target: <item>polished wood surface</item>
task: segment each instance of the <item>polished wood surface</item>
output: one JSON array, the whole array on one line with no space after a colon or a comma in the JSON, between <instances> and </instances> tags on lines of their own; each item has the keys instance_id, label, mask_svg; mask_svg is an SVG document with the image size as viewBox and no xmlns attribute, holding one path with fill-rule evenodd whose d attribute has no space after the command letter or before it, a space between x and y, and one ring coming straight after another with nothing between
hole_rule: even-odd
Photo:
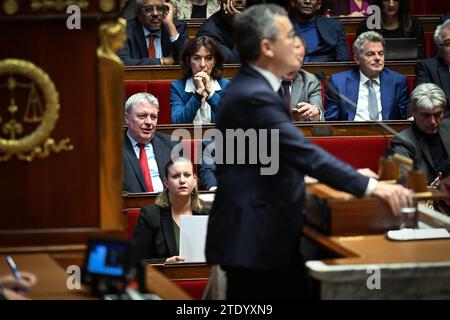
<instances>
[{"instance_id":1,"label":"polished wood surface","mask_svg":"<svg viewBox=\"0 0 450 320\"><path fill-rule=\"evenodd\" d=\"M115 0L116 11L109 13L100 12L98 1L81 11L81 30L69 30L66 26L67 15L64 4L63 9L30 10L30 1L20 1L19 12L10 16L0 14L0 28L2 35L0 43L0 59L13 58L28 60L46 72L54 83L59 96L60 105L59 118L51 135L57 142L69 136L74 151L53 154L44 159L36 159L31 162L20 161L13 158L7 162L0 163L0 192L2 196L0 208L4 218L0 220L0 247L27 246L46 246L58 244L84 244L87 237L103 234L113 235L121 231L121 174L115 168L122 168L121 142L110 143L118 133L101 129L108 125L121 131L117 121L111 122L111 118L121 119L124 111L105 107L104 100L100 103L98 61L96 51L98 43L99 24L103 19L118 16L119 2ZM28 93L23 88L15 93L16 104L22 109L27 105ZM8 105L9 91L3 87L0 91L1 105ZM118 83L117 87L122 88L123 81L115 78ZM5 120L8 113L1 111L1 117ZM2 74L0 81L2 85L7 78ZM115 192L116 201L111 201L111 194ZM26 127L27 135L35 128Z\"/></svg>"},{"instance_id":2,"label":"polished wood surface","mask_svg":"<svg viewBox=\"0 0 450 320\"><path fill-rule=\"evenodd\" d=\"M14 254L13 257L19 270L25 270L31 272L37 276L37 283L30 291L28 295L29 298L38 300L53 299L61 300L76 299L93 299L81 290L69 290L67 286L67 281L69 276L61 266L60 266L47 254L37 253L39 254ZM11 272L5 263L0 263L0 276ZM1 254L0 259L3 262L6 256L2 255Z\"/></svg>"},{"instance_id":3,"label":"polished wood surface","mask_svg":"<svg viewBox=\"0 0 450 320\"><path fill-rule=\"evenodd\" d=\"M172 81L182 78L181 70L179 65L165 66L154 65L150 66L125 66L125 81ZM355 62L328 62L324 63L312 62L310 63L305 63L303 69L312 73L323 72L326 76L330 76L331 74L347 70L357 66ZM389 61L385 62L385 66L406 76L411 76L415 75L415 69L416 61L411 61ZM231 79L237 72L240 68L240 65L231 64L229 65L224 65L223 77Z\"/></svg>"},{"instance_id":4,"label":"polished wood surface","mask_svg":"<svg viewBox=\"0 0 450 320\"><path fill-rule=\"evenodd\" d=\"M360 137L383 136L392 137L392 134L378 124L369 122L341 121L327 121L325 122L294 122L295 126L302 130L303 134L308 137ZM204 125L200 127L192 124L181 124L175 125L158 125L157 128L158 132L170 135L181 137L184 135L188 135L193 139L202 139L203 135L207 130L215 128L215 125ZM408 128L412 122L408 120L391 120L382 122L397 132L400 132Z\"/></svg>"},{"instance_id":5,"label":"polished wood surface","mask_svg":"<svg viewBox=\"0 0 450 320\"><path fill-rule=\"evenodd\" d=\"M421 240L411 241L395 241L387 239L385 234L379 235L366 235L354 237L330 237L330 241L336 245L341 247L346 250L353 253L351 257L335 259L326 259L324 262L331 265L352 264L390 263L429 262L450 261L450 239Z\"/></svg>"},{"instance_id":6,"label":"polished wood surface","mask_svg":"<svg viewBox=\"0 0 450 320\"><path fill-rule=\"evenodd\" d=\"M155 268L165 276L173 281L186 280L204 280L209 278L211 274L211 266L205 263L164 263L160 264L151 264L149 265Z\"/></svg>"}]
</instances>

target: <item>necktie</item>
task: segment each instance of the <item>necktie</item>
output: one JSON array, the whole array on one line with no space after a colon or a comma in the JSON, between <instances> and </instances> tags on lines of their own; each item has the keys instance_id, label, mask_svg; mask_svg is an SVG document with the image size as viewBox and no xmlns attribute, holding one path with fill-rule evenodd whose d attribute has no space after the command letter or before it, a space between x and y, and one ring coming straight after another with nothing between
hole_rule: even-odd
<instances>
[{"instance_id":1,"label":"necktie","mask_svg":"<svg viewBox=\"0 0 450 320\"><path fill-rule=\"evenodd\" d=\"M374 80L369 80L366 82L368 86L368 103L369 119L372 120L378 120L378 112L377 99L375 89L373 83L374 85Z\"/></svg>"},{"instance_id":2,"label":"necktie","mask_svg":"<svg viewBox=\"0 0 450 320\"><path fill-rule=\"evenodd\" d=\"M154 59L156 58L156 54L154 44L154 40L155 36L153 34L149 34L149 37L148 54L149 59Z\"/></svg>"},{"instance_id":3,"label":"necktie","mask_svg":"<svg viewBox=\"0 0 450 320\"><path fill-rule=\"evenodd\" d=\"M283 94L283 98L288 109L290 109L290 99L291 101L290 86L291 82L289 81L282 81Z\"/></svg>"},{"instance_id":4,"label":"necktie","mask_svg":"<svg viewBox=\"0 0 450 320\"><path fill-rule=\"evenodd\" d=\"M148 161L145 149L145 145L143 144L138 144L139 148L140 148L139 161L142 173L144 177L145 183L146 181L147 190L148 192L152 192L154 191L150 175L150 169L149 171Z\"/></svg>"}]
</instances>

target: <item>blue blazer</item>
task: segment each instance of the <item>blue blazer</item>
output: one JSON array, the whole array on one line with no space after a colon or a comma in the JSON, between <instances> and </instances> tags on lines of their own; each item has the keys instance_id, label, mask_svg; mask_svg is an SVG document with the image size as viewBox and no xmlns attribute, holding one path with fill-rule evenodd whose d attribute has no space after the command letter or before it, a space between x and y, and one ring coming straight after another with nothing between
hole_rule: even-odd
<instances>
[{"instance_id":1,"label":"blue blazer","mask_svg":"<svg viewBox=\"0 0 450 320\"><path fill-rule=\"evenodd\" d=\"M385 67L380 74L382 115L382 120L390 120L407 119L406 115L409 98L406 77L399 73L393 71ZM360 75L358 67L353 69L341 72L332 75L330 79L329 85L334 87L339 93L347 97L357 105L358 101ZM327 89L326 97L325 120L344 120L353 121L355 117L356 113L355 107L342 100L339 100Z\"/></svg>"},{"instance_id":2,"label":"blue blazer","mask_svg":"<svg viewBox=\"0 0 450 320\"><path fill-rule=\"evenodd\" d=\"M307 57L309 57L311 62L341 61L349 61L349 52L348 52L346 36L342 23L338 20L326 17L321 15L316 15L316 24L320 42L314 50L308 48ZM299 25L294 16L290 16L290 19L297 33L299 33Z\"/></svg>"},{"instance_id":3,"label":"blue blazer","mask_svg":"<svg viewBox=\"0 0 450 320\"><path fill-rule=\"evenodd\" d=\"M277 130L268 135L276 134L278 140L271 143L277 146L277 154L273 148L270 153L273 159L270 165L274 171L272 175L261 174L260 168L269 166L258 159L255 164L249 164L249 150L255 150L249 141L241 146L238 153L222 154L225 164L217 163L217 171L218 187L209 220L205 253L208 263L221 265L225 267L242 267L261 270L299 270L300 244L305 204L305 194L304 173L312 176L335 188L346 191L359 196L363 195L368 183L368 178L363 176L307 139L293 124L283 100L273 89L267 80L258 72L252 68L244 65L224 90L220 104L216 126L223 133L222 147L229 151L229 139L235 140L235 135L225 134L227 129L244 130L253 129L256 133L260 129ZM248 158L246 164L236 164L244 158ZM216 155L220 147L216 142ZM229 158L234 159L234 164L230 164Z\"/></svg>"},{"instance_id":4,"label":"blue blazer","mask_svg":"<svg viewBox=\"0 0 450 320\"><path fill-rule=\"evenodd\" d=\"M197 112L201 106L201 99L192 93L187 92L185 91L186 79L180 79L182 80L177 80L171 83L170 90L171 118L173 124L181 124L192 123L195 117ZM214 124L216 120L216 114L222 90L215 92L211 97L206 100L211 108L211 120ZM222 89L229 83L229 80L221 77L218 81Z\"/></svg>"}]
</instances>

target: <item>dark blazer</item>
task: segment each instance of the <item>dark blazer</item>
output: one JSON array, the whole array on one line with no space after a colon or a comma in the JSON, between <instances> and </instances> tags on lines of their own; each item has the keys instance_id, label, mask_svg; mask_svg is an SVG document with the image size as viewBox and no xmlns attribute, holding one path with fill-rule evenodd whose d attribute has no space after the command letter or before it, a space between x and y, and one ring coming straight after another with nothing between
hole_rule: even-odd
<instances>
[{"instance_id":1,"label":"dark blazer","mask_svg":"<svg viewBox=\"0 0 450 320\"><path fill-rule=\"evenodd\" d=\"M431 153L422 132L413 123L413 125L399 134L400 137L394 137L389 148L389 154L397 153L414 160L416 167L427 174L427 182L429 184L435 179L440 168L436 168L433 162ZM450 119L444 119L441 125L439 132L442 142L447 153L447 162L450 154Z\"/></svg>"},{"instance_id":2,"label":"dark blazer","mask_svg":"<svg viewBox=\"0 0 450 320\"><path fill-rule=\"evenodd\" d=\"M144 192L148 192L140 166L139 161L133 149L131 142L126 134L124 143L125 147L124 154L124 188L123 190L131 193ZM170 158L172 149L180 142L176 141L171 141L171 136L156 132L151 142L155 153L157 165L161 180L164 181L165 167ZM217 181L215 177L215 164L199 164L198 167L199 180L200 180L199 188L208 190L210 188L217 185Z\"/></svg>"},{"instance_id":3,"label":"dark blazer","mask_svg":"<svg viewBox=\"0 0 450 320\"><path fill-rule=\"evenodd\" d=\"M445 118L450 118L450 77L449 66L438 56L434 56L434 57L427 59L417 61L415 75L416 73L416 86L423 83L433 83L437 85L444 91L447 96L447 103L445 111Z\"/></svg>"},{"instance_id":4,"label":"dark blazer","mask_svg":"<svg viewBox=\"0 0 450 320\"><path fill-rule=\"evenodd\" d=\"M448 13L447 13L442 16L441 15L440 24L442 24L448 19L450 19L450 12Z\"/></svg>"},{"instance_id":5,"label":"dark blazer","mask_svg":"<svg viewBox=\"0 0 450 320\"><path fill-rule=\"evenodd\" d=\"M266 79L258 72L252 68L244 65L223 92L216 126L224 135L224 145L231 142L232 137L225 135L225 129L275 129L279 130L279 152L277 172L273 175L264 175L259 171L263 166L259 160L253 164L228 164L217 164L218 187L209 220L206 248L206 257L208 263L221 265L225 267L242 267L263 270L286 270L299 267L297 263L300 253L300 241L305 205L305 193L304 174L308 174L336 188L361 196L367 187L368 179L354 171L352 167L340 161L304 137L302 133L291 122L289 113L282 98L276 94ZM239 149L239 154L234 153L234 162L248 154L249 148L248 143ZM275 155L272 165L276 166Z\"/></svg>"},{"instance_id":6,"label":"dark blazer","mask_svg":"<svg viewBox=\"0 0 450 320\"><path fill-rule=\"evenodd\" d=\"M148 192L146 185L140 166L138 157L137 158L127 134L125 134L125 138L124 145L125 143L124 158L124 191L135 193L136 192ZM172 149L179 141L171 141L171 136L156 132L151 142L154 150L159 173L162 181L163 181L165 172L165 166L169 160Z\"/></svg>"},{"instance_id":7,"label":"dark blazer","mask_svg":"<svg viewBox=\"0 0 450 320\"><path fill-rule=\"evenodd\" d=\"M409 100L406 77L399 73L393 71L385 67L380 74L382 117L383 120L387 120L406 119L407 108ZM341 72L332 75L330 79L329 85L334 87L340 93L348 98L356 104L358 103L360 75L358 67L353 69ZM356 113L355 107L342 100L336 102L336 97L328 89L326 95L325 120L346 120L350 121L354 120Z\"/></svg>"},{"instance_id":8,"label":"dark blazer","mask_svg":"<svg viewBox=\"0 0 450 320\"><path fill-rule=\"evenodd\" d=\"M213 38L217 43L224 57L224 63L229 64L239 64L241 63L239 55L236 48L234 46L234 39L233 41L234 30L232 26L227 23L223 17L223 8L217 12L204 21L202 25L196 35L196 37L203 36L207 36Z\"/></svg>"},{"instance_id":9,"label":"dark blazer","mask_svg":"<svg viewBox=\"0 0 450 320\"><path fill-rule=\"evenodd\" d=\"M133 247L133 255L135 264L143 259L160 259L164 260L168 258L179 254L176 241L171 210L171 208L162 208L155 204L151 204L141 209L141 212L132 237ZM204 213L194 213L192 214L202 214Z\"/></svg>"},{"instance_id":10,"label":"dark blazer","mask_svg":"<svg viewBox=\"0 0 450 320\"><path fill-rule=\"evenodd\" d=\"M316 15L316 21L317 29L319 36L319 45L313 50L307 47L307 57L309 57L311 62L341 61L349 61L349 52L348 52L346 36L342 23L338 20L326 17L321 15ZM290 15L290 19L297 33L299 34L299 25L294 15Z\"/></svg>"},{"instance_id":11,"label":"dark blazer","mask_svg":"<svg viewBox=\"0 0 450 320\"><path fill-rule=\"evenodd\" d=\"M124 48L118 51L117 54L122 60L125 65L160 65L160 59L148 59L148 49L144 33L142 29L142 26L137 17L132 20L127 20L127 40L125 43ZM181 51L188 40L188 34L186 22L176 21L175 25L179 34L178 38L173 44L170 40L169 34L164 25L162 26L161 35L161 47L163 58L172 55L177 65L178 64Z\"/></svg>"},{"instance_id":12,"label":"dark blazer","mask_svg":"<svg viewBox=\"0 0 450 320\"><path fill-rule=\"evenodd\" d=\"M192 123L195 117L197 112L201 106L201 97L190 92L185 92L186 79L180 79L182 80L177 80L171 83L170 90L170 96L171 112L172 124L181 124ZM211 108L211 120L214 124L216 120L216 114L221 93L224 87L228 84L229 80L221 78L217 80L222 89L222 90L215 92L212 96L207 98L207 101Z\"/></svg>"}]
</instances>

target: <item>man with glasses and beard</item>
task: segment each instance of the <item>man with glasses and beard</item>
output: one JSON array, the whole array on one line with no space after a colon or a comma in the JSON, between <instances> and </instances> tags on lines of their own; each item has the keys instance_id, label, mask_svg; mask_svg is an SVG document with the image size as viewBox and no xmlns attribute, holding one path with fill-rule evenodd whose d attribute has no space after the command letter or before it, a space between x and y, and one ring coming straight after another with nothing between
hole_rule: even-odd
<instances>
[{"instance_id":1,"label":"man with glasses and beard","mask_svg":"<svg viewBox=\"0 0 450 320\"><path fill-rule=\"evenodd\" d=\"M179 56L182 49L188 40L187 27L185 23L174 19L174 9L172 4L163 0L137 0L137 9L135 19L127 21L127 40L123 49L119 50L117 54L121 58L125 65L168 65L179 64Z\"/></svg>"}]
</instances>

